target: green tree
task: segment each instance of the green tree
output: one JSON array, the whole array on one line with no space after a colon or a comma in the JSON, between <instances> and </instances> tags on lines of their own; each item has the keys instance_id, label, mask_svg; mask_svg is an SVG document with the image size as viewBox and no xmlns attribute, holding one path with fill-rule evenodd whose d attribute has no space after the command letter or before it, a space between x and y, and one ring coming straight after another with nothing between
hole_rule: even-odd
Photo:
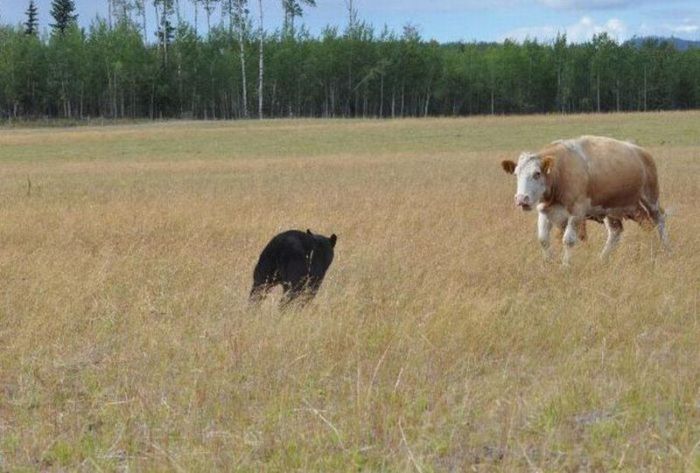
<instances>
[{"instance_id":1,"label":"green tree","mask_svg":"<svg viewBox=\"0 0 700 473\"><path fill-rule=\"evenodd\" d=\"M47 105L56 115L67 118L76 117L82 118L84 114L85 96L85 72L88 65L85 59L85 37L79 28L73 23L60 35L54 35L50 40L47 55L49 74L50 79L47 85L51 95Z\"/></svg>"},{"instance_id":2,"label":"green tree","mask_svg":"<svg viewBox=\"0 0 700 473\"><path fill-rule=\"evenodd\" d=\"M61 35L63 35L69 27L77 22L78 15L74 13L75 11L75 5L73 0L53 0L51 6L51 15L56 23L50 24L53 29Z\"/></svg>"},{"instance_id":3,"label":"green tree","mask_svg":"<svg viewBox=\"0 0 700 473\"><path fill-rule=\"evenodd\" d=\"M241 86L241 95L242 113L243 117L248 117L247 81L246 66L246 44L250 23L248 5L248 0L225 0L224 7L224 12L228 14L229 18L229 35L233 36L234 29L237 35L238 44L239 48L238 53L240 64Z\"/></svg>"},{"instance_id":4,"label":"green tree","mask_svg":"<svg viewBox=\"0 0 700 473\"><path fill-rule=\"evenodd\" d=\"M156 32L159 48L161 52L163 64L167 65L168 61L168 49L174 37L175 29L172 25L171 18L175 11L174 8L174 0L153 0L153 4L155 8L158 19L158 28Z\"/></svg>"},{"instance_id":5,"label":"green tree","mask_svg":"<svg viewBox=\"0 0 700 473\"><path fill-rule=\"evenodd\" d=\"M137 13L141 18L141 30L143 37L143 42L146 43L147 41L147 23L146 8L147 0L134 0L134 8Z\"/></svg>"},{"instance_id":6,"label":"green tree","mask_svg":"<svg viewBox=\"0 0 700 473\"><path fill-rule=\"evenodd\" d=\"M143 64L148 61L148 53L143 44L138 27L129 23L119 23L111 29L103 19L92 24L85 48L86 63L90 65L85 72L86 110L91 114L116 118L143 116L146 112L140 99L141 91L145 88L149 78L145 74Z\"/></svg>"},{"instance_id":7,"label":"green tree","mask_svg":"<svg viewBox=\"0 0 700 473\"><path fill-rule=\"evenodd\" d=\"M115 24L118 25L125 23L132 23L132 13L134 10L138 11L138 2L131 0L108 0L110 3L110 11L115 20Z\"/></svg>"},{"instance_id":8,"label":"green tree","mask_svg":"<svg viewBox=\"0 0 700 473\"><path fill-rule=\"evenodd\" d=\"M262 2L262 0L258 0L259 18L259 28L258 32L259 40L259 53L258 87L257 91L258 99L258 115L259 119L263 119L264 89L264 45L265 39L264 22L264 12Z\"/></svg>"},{"instance_id":9,"label":"green tree","mask_svg":"<svg viewBox=\"0 0 700 473\"><path fill-rule=\"evenodd\" d=\"M399 35L385 27L377 34L372 26L357 20L352 0L346 0L349 26L340 34L338 27L328 27L318 36L311 35L303 25L291 31L265 32L259 19L253 27L247 0L222 0L222 20L202 39L186 21L173 26L178 0L149 0L157 13L156 41L146 41L142 36L144 29L128 6L145 7L145 0L109 0L115 20L98 19L84 32L72 20L61 35L56 27L53 35L26 34L25 26L0 26L0 117L152 117L238 118L250 116L251 94L257 97L257 116L364 116L383 117L501 113L569 113L700 108L700 51L679 51L670 43L658 40L619 44L606 35L597 35L591 42L571 44L562 35L550 45L534 41L494 43L439 43L422 39L417 28L409 24ZM257 65L257 88L252 77Z\"/></svg>"},{"instance_id":10,"label":"green tree","mask_svg":"<svg viewBox=\"0 0 700 473\"><path fill-rule=\"evenodd\" d=\"M216 8L217 3L221 0L200 0L203 5L207 18L207 31L209 35L211 32L211 17Z\"/></svg>"},{"instance_id":11,"label":"green tree","mask_svg":"<svg viewBox=\"0 0 700 473\"><path fill-rule=\"evenodd\" d=\"M28 7L25 13L27 18L26 22L24 23L25 29L25 34L37 36L38 32L38 9L36 5L34 0L30 0Z\"/></svg>"},{"instance_id":12,"label":"green tree","mask_svg":"<svg viewBox=\"0 0 700 473\"><path fill-rule=\"evenodd\" d=\"M296 17L303 17L303 6L316 7L316 0L281 0L284 15L283 32L286 35L293 36L295 32L294 27L294 22Z\"/></svg>"},{"instance_id":13,"label":"green tree","mask_svg":"<svg viewBox=\"0 0 700 473\"><path fill-rule=\"evenodd\" d=\"M556 108L560 113L564 113L566 109L566 105L570 92L567 82L565 80L565 72L567 65L567 54L568 50L566 34L562 34L558 33L555 41L553 45L553 58L556 76Z\"/></svg>"}]
</instances>

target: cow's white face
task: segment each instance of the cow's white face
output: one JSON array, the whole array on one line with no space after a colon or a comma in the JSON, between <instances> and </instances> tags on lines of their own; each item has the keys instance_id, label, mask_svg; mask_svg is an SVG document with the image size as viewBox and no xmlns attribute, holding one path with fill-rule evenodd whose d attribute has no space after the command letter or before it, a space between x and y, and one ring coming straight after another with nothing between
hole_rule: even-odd
<instances>
[{"instance_id":1,"label":"cow's white face","mask_svg":"<svg viewBox=\"0 0 700 473\"><path fill-rule=\"evenodd\" d=\"M502 161L502 167L506 172L517 175L517 188L515 196L515 204L525 211L531 210L543 197L547 189L547 182L546 175L551 167L552 162L552 158L548 157L542 158L536 155L528 153L524 153L520 155L517 165L512 161Z\"/></svg>"}]
</instances>

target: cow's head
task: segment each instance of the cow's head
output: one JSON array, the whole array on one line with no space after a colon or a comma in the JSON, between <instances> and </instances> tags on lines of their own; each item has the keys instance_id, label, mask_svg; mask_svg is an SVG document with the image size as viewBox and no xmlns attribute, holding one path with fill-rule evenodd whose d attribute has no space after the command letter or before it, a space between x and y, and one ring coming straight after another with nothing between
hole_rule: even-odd
<instances>
[{"instance_id":1,"label":"cow's head","mask_svg":"<svg viewBox=\"0 0 700 473\"><path fill-rule=\"evenodd\" d=\"M525 211L531 210L542 198L547 190L548 178L554 163L554 158L550 156L541 157L535 154L527 153L522 153L519 158L517 164L510 160L506 160L502 161L501 165L505 172L516 175L517 179L517 188L515 196L515 204L520 207Z\"/></svg>"}]
</instances>

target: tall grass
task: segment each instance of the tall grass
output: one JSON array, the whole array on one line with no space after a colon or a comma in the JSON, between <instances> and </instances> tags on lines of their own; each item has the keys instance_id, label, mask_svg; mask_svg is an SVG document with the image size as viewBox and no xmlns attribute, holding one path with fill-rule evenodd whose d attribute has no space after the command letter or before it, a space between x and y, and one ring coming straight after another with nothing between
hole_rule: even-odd
<instances>
[{"instance_id":1,"label":"tall grass","mask_svg":"<svg viewBox=\"0 0 700 473\"><path fill-rule=\"evenodd\" d=\"M700 356L699 289L700 113L379 121L295 121L130 125L100 128L0 130L0 470L273 471L378 471L553 470L700 471ZM602 226L589 224L589 242L576 249L571 270L543 263L535 237L535 217L512 208L513 181L500 170L499 161L557 138L594 133L634 139L654 153L660 172L663 205L674 212L669 221L674 254L661 255L656 235L629 223L617 252L606 265L597 258L605 240ZM289 227L339 234L335 260L317 298L304 310L278 311L274 296L256 311L246 304L256 257L272 235Z\"/></svg>"}]
</instances>

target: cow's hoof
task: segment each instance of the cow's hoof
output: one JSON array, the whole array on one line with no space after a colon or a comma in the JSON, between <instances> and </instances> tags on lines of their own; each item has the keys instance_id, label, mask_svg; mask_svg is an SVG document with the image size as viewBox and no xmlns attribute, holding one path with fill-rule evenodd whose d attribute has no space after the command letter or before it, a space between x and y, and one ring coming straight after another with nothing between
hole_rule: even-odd
<instances>
[{"instance_id":1,"label":"cow's hoof","mask_svg":"<svg viewBox=\"0 0 700 473\"><path fill-rule=\"evenodd\" d=\"M563 244L569 247L573 247L577 242L577 236L572 232L566 232L564 235L563 240Z\"/></svg>"}]
</instances>

